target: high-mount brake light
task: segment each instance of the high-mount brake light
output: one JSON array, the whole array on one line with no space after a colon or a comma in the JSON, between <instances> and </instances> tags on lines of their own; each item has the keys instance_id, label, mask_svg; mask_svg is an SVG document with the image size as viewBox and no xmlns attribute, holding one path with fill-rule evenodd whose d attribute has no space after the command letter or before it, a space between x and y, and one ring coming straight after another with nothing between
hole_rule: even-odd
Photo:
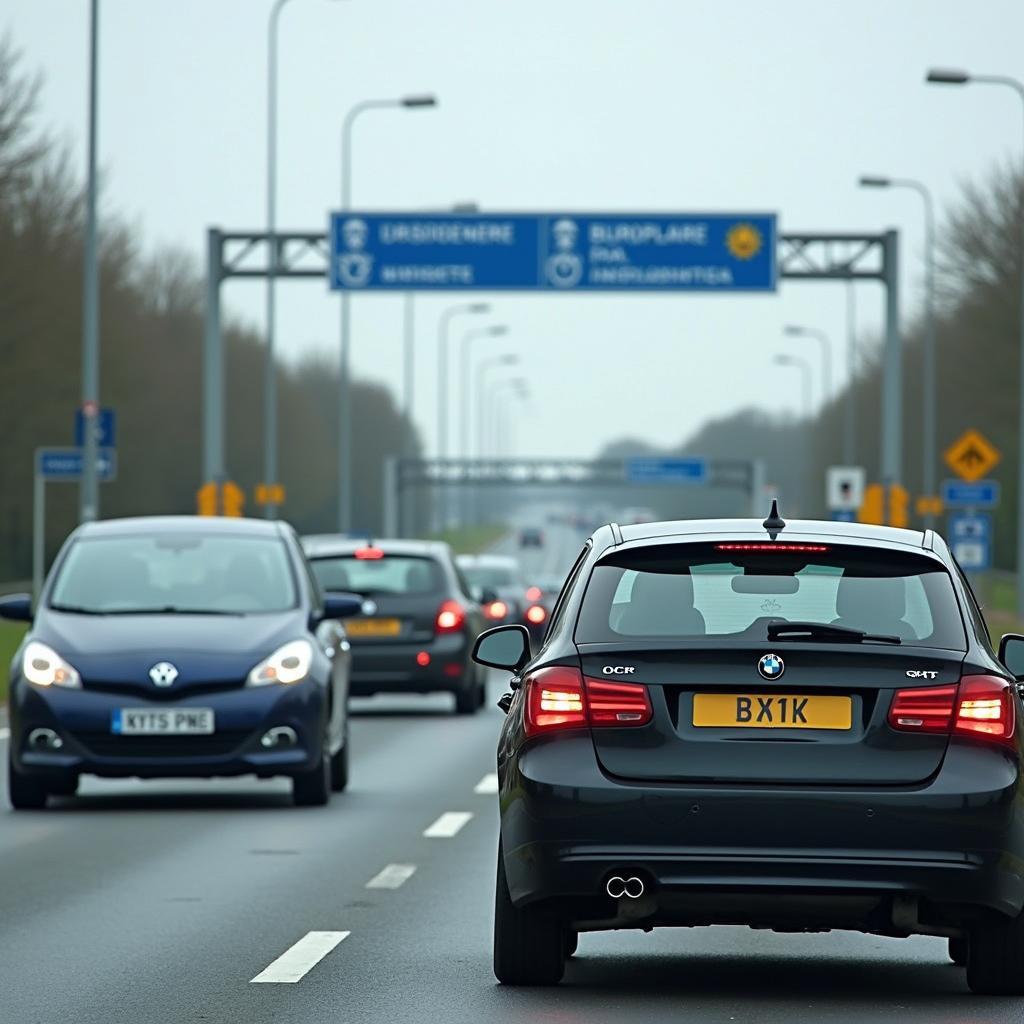
<instances>
[{"instance_id":1,"label":"high-mount brake light","mask_svg":"<svg viewBox=\"0 0 1024 1024\"><path fill-rule=\"evenodd\" d=\"M777 542L767 543L730 542L716 544L715 549L719 551L740 552L794 552L823 553L829 550L828 545Z\"/></svg>"},{"instance_id":2,"label":"high-mount brake light","mask_svg":"<svg viewBox=\"0 0 1024 1024\"><path fill-rule=\"evenodd\" d=\"M959 683L936 687L910 688L897 691L890 707L888 720L891 727L900 731L936 733L969 737L1014 746L1015 714L1011 686L1006 680L992 676L964 676Z\"/></svg>"},{"instance_id":3,"label":"high-mount brake light","mask_svg":"<svg viewBox=\"0 0 1024 1024\"><path fill-rule=\"evenodd\" d=\"M528 621L534 625L540 625L546 620L548 612L542 605L534 604L527 609L525 614Z\"/></svg>"},{"instance_id":4,"label":"high-mount brake light","mask_svg":"<svg viewBox=\"0 0 1024 1024\"><path fill-rule=\"evenodd\" d=\"M541 588L534 586L530 586L526 591L526 599L530 602L536 602L540 600L543 595Z\"/></svg>"},{"instance_id":5,"label":"high-mount brake light","mask_svg":"<svg viewBox=\"0 0 1024 1024\"><path fill-rule=\"evenodd\" d=\"M652 720L653 712L647 687L641 684L614 683L583 677L576 669L563 666L552 666L533 673L526 680L527 692L525 725L528 736L565 729L644 726Z\"/></svg>"},{"instance_id":6,"label":"high-mount brake light","mask_svg":"<svg viewBox=\"0 0 1024 1024\"><path fill-rule=\"evenodd\" d=\"M461 630L466 620L465 609L457 602L453 600L445 600L439 608L435 622L435 633L440 634L451 633Z\"/></svg>"},{"instance_id":7,"label":"high-mount brake light","mask_svg":"<svg viewBox=\"0 0 1024 1024\"><path fill-rule=\"evenodd\" d=\"M367 546L355 550L354 557L359 560L379 560L384 558L384 551L379 548L371 546Z\"/></svg>"}]
</instances>

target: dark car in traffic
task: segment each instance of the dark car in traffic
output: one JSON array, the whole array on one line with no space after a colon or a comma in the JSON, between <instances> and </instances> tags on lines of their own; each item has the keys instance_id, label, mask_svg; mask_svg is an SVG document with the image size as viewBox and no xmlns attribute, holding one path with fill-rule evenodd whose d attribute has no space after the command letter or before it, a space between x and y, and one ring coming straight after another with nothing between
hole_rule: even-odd
<instances>
[{"instance_id":1,"label":"dark car in traffic","mask_svg":"<svg viewBox=\"0 0 1024 1024\"><path fill-rule=\"evenodd\" d=\"M715 520L601 527L584 546L553 609L543 646L533 652L522 626L501 626L480 637L475 655L484 663L514 672L498 749L501 822L496 894L494 965L498 979L509 984L555 984L582 931L729 924L796 932L846 929L897 937L919 934L945 937L974 992L1024 994L1024 831L1020 678L1024 678L1024 637L1008 634L994 652L977 601L941 535L836 522L783 522L774 511L767 520Z\"/></svg>"},{"instance_id":2,"label":"dark car in traffic","mask_svg":"<svg viewBox=\"0 0 1024 1024\"><path fill-rule=\"evenodd\" d=\"M347 621L346 632L352 648L351 694L366 697L380 693L452 693L458 714L472 714L484 705L486 675L471 657L473 643L486 624L467 580L457 567L450 547L443 542L407 540L357 540L339 535L317 535L302 539L312 570L325 589L357 593L364 599L360 613Z\"/></svg>"},{"instance_id":3,"label":"dark car in traffic","mask_svg":"<svg viewBox=\"0 0 1024 1024\"><path fill-rule=\"evenodd\" d=\"M71 534L59 553L33 612L29 594L0 599L0 616L33 622L10 666L9 798L14 809L42 808L50 796L75 794L81 774L140 778L237 776L290 777L296 804L321 805L348 783L348 652L338 619L360 610L360 600L352 595L321 594L292 529L281 522L184 516L132 518L85 524Z\"/></svg>"},{"instance_id":4,"label":"dark car in traffic","mask_svg":"<svg viewBox=\"0 0 1024 1024\"><path fill-rule=\"evenodd\" d=\"M484 617L489 626L520 621L525 611L527 586L522 581L519 563L515 558L507 555L484 553L480 554L461 554L457 556L456 563L480 603Z\"/></svg>"}]
</instances>

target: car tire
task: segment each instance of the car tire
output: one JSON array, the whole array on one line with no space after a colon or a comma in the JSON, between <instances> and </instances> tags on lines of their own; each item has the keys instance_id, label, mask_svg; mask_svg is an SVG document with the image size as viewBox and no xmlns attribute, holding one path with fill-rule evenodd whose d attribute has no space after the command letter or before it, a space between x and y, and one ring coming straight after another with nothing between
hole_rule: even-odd
<instances>
[{"instance_id":1,"label":"car tire","mask_svg":"<svg viewBox=\"0 0 1024 1024\"><path fill-rule=\"evenodd\" d=\"M45 808L48 795L48 790L44 783L39 779L18 771L9 756L8 763L8 798L13 810L36 810Z\"/></svg>"},{"instance_id":2,"label":"car tire","mask_svg":"<svg viewBox=\"0 0 1024 1024\"><path fill-rule=\"evenodd\" d=\"M341 748L331 757L330 774L330 787L332 792L339 793L344 791L347 787L349 779L349 743L346 729L345 739Z\"/></svg>"},{"instance_id":3,"label":"car tire","mask_svg":"<svg viewBox=\"0 0 1024 1024\"><path fill-rule=\"evenodd\" d=\"M332 767L331 759L327 751L326 739L321 744L319 761L314 769L294 776L292 780L293 800L296 806L325 806L330 799Z\"/></svg>"},{"instance_id":4,"label":"car tire","mask_svg":"<svg viewBox=\"0 0 1024 1024\"><path fill-rule=\"evenodd\" d=\"M564 934L564 955L566 959L573 957L577 951L578 945L579 933L574 929L566 928Z\"/></svg>"},{"instance_id":5,"label":"car tire","mask_svg":"<svg viewBox=\"0 0 1024 1024\"><path fill-rule=\"evenodd\" d=\"M72 797L77 794L80 778L77 774L71 774L52 781L47 783L47 788L50 795L62 797Z\"/></svg>"},{"instance_id":6,"label":"car tire","mask_svg":"<svg viewBox=\"0 0 1024 1024\"><path fill-rule=\"evenodd\" d=\"M950 938L948 941L948 954L951 961L956 965L961 967L966 966L968 957L968 939L966 935L963 936Z\"/></svg>"},{"instance_id":7,"label":"car tire","mask_svg":"<svg viewBox=\"0 0 1024 1024\"><path fill-rule=\"evenodd\" d=\"M481 697L481 687L476 681L474 673L472 680L468 686L463 679L463 685L454 692L456 713L460 715L469 715L474 714L482 707L483 701Z\"/></svg>"},{"instance_id":8,"label":"car tire","mask_svg":"<svg viewBox=\"0 0 1024 1024\"><path fill-rule=\"evenodd\" d=\"M990 919L972 928L967 941L966 977L969 988L976 994L999 995L1024 995L1024 916L1019 915L1015 918L1000 920Z\"/></svg>"},{"instance_id":9,"label":"car tire","mask_svg":"<svg viewBox=\"0 0 1024 1024\"><path fill-rule=\"evenodd\" d=\"M499 842L495 903L493 969L498 982L507 985L524 985L545 986L558 984L564 973L566 938L564 926L558 920L533 907L517 908L511 901Z\"/></svg>"}]
</instances>

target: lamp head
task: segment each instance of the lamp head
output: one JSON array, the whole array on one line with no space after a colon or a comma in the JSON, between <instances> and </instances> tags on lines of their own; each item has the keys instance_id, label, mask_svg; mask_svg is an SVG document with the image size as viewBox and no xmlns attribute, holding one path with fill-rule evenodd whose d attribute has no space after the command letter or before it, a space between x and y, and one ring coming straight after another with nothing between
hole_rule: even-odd
<instances>
[{"instance_id":1,"label":"lamp head","mask_svg":"<svg viewBox=\"0 0 1024 1024\"><path fill-rule=\"evenodd\" d=\"M418 108L435 107L438 103L436 96L432 94L415 94L405 96L400 99L400 103L403 107L410 108Z\"/></svg>"},{"instance_id":2,"label":"lamp head","mask_svg":"<svg viewBox=\"0 0 1024 1024\"><path fill-rule=\"evenodd\" d=\"M967 84L970 80L970 76L968 72L962 70L934 68L928 70L926 77L926 82L934 84L962 85Z\"/></svg>"},{"instance_id":3,"label":"lamp head","mask_svg":"<svg viewBox=\"0 0 1024 1024\"><path fill-rule=\"evenodd\" d=\"M861 187L886 188L891 186L891 179L887 177L864 175L859 178L858 183Z\"/></svg>"}]
</instances>

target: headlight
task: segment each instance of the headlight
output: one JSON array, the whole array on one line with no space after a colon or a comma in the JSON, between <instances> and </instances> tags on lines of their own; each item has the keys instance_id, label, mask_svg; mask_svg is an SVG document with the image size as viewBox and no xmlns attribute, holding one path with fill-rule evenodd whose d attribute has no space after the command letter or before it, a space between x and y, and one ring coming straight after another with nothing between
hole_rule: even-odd
<instances>
[{"instance_id":1,"label":"headlight","mask_svg":"<svg viewBox=\"0 0 1024 1024\"><path fill-rule=\"evenodd\" d=\"M247 686L260 686L278 683L287 684L297 683L305 679L309 672L313 655L312 645L307 640L296 640L282 646L266 659L253 668L247 679Z\"/></svg>"},{"instance_id":2,"label":"headlight","mask_svg":"<svg viewBox=\"0 0 1024 1024\"><path fill-rule=\"evenodd\" d=\"M31 641L26 645L22 659L22 675L29 682L40 687L58 686L68 688L81 688L81 680L78 672L47 645L37 641Z\"/></svg>"}]
</instances>

